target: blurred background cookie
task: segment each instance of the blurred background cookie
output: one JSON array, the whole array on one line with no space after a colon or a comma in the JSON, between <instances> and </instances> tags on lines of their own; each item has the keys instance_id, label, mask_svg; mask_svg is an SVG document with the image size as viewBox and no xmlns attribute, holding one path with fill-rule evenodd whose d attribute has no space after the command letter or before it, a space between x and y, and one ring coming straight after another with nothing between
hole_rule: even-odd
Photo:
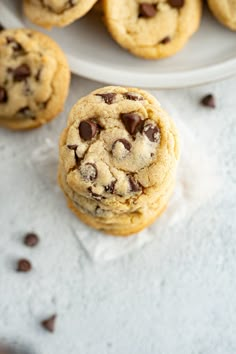
<instances>
[{"instance_id":1,"label":"blurred background cookie","mask_svg":"<svg viewBox=\"0 0 236 354\"><path fill-rule=\"evenodd\" d=\"M18 29L14 30L4 30L0 32L0 125L14 129L29 129L34 128L46 123L58 115L63 109L68 92L70 80L70 70L65 55L57 44L49 37L41 33L27 29Z\"/></svg>"},{"instance_id":2,"label":"blurred background cookie","mask_svg":"<svg viewBox=\"0 0 236 354\"><path fill-rule=\"evenodd\" d=\"M145 2L141 0L103 0L105 17L105 21L110 32L114 39L123 47L127 49L135 55L149 59L155 59L167 57L173 55L181 49L198 28L200 23L202 8L202 0L146 0Z\"/></svg>"},{"instance_id":3,"label":"blurred background cookie","mask_svg":"<svg viewBox=\"0 0 236 354\"><path fill-rule=\"evenodd\" d=\"M211 10L217 19L224 25L232 30L236 31L236 0L208 0L208 4Z\"/></svg>"},{"instance_id":4,"label":"blurred background cookie","mask_svg":"<svg viewBox=\"0 0 236 354\"><path fill-rule=\"evenodd\" d=\"M63 27L68 25L86 14L93 6L97 0L35 0L23 0L23 9L26 16L34 23L41 26L49 29L52 27Z\"/></svg>"}]
</instances>

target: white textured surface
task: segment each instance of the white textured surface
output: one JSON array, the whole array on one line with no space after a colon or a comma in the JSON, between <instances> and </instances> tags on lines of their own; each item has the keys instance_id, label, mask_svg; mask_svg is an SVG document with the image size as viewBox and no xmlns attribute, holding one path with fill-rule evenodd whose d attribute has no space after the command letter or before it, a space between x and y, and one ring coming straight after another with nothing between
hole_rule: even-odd
<instances>
[{"instance_id":1,"label":"white textured surface","mask_svg":"<svg viewBox=\"0 0 236 354\"><path fill-rule=\"evenodd\" d=\"M221 187L216 194L196 208L190 217L185 217L171 225L167 223L150 243L141 248L110 262L95 262L91 260L77 236L82 228L81 224L66 207L64 198L56 184L56 171L57 163L55 151L59 133L65 124L67 112L76 99L101 85L82 79L74 78L66 110L57 120L36 131L21 133L0 130L0 231L0 338L32 345L36 354L111 354L174 354L236 354L236 329L236 244L235 240L236 228L235 218L236 212L236 130L235 97L236 79L204 87L178 91L163 91L158 93L164 106L185 123L194 135L196 147L205 152L206 161L212 161L215 173L212 181L220 175ZM53 336L42 330L38 323L53 312L58 312L57 330ZM22 235L31 229L40 234L41 241L38 247L29 249L22 245ZM30 274L18 274L14 270L17 257L31 258L34 269ZM208 92L215 92L218 108L213 111L198 105L199 97ZM207 183L206 178L198 179L205 161L197 162L195 153L189 166L184 168L194 169L198 166L198 174L191 191L196 190L195 182L202 183L201 192ZM205 200L204 195L198 195L201 201ZM197 196L189 194L190 201ZM91 230L91 237L96 237Z\"/></svg>"}]
</instances>

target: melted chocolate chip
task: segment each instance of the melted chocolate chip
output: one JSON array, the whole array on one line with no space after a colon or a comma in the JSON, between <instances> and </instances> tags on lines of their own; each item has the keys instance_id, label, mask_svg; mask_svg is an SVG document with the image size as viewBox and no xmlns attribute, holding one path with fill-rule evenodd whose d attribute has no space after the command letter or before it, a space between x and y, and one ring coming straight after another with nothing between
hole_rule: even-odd
<instances>
[{"instance_id":1,"label":"melted chocolate chip","mask_svg":"<svg viewBox=\"0 0 236 354\"><path fill-rule=\"evenodd\" d=\"M29 84L27 80L25 80L24 85L24 94L25 96L29 96L33 94L33 93Z\"/></svg>"},{"instance_id":2,"label":"melted chocolate chip","mask_svg":"<svg viewBox=\"0 0 236 354\"><path fill-rule=\"evenodd\" d=\"M52 333L55 331L55 323L57 316L57 314L56 316L55 314L50 317L42 321L41 324L44 329Z\"/></svg>"},{"instance_id":3,"label":"melted chocolate chip","mask_svg":"<svg viewBox=\"0 0 236 354\"><path fill-rule=\"evenodd\" d=\"M178 9L183 7L185 3L185 0L168 0L169 5L173 7Z\"/></svg>"},{"instance_id":4,"label":"melted chocolate chip","mask_svg":"<svg viewBox=\"0 0 236 354\"><path fill-rule=\"evenodd\" d=\"M155 16L157 12L157 9L155 4L145 3L141 3L139 7L139 17L141 17L150 18Z\"/></svg>"},{"instance_id":5,"label":"melted chocolate chip","mask_svg":"<svg viewBox=\"0 0 236 354\"><path fill-rule=\"evenodd\" d=\"M109 193L113 194L114 193L116 181L112 181L108 186L105 186L105 190L108 194Z\"/></svg>"},{"instance_id":6,"label":"melted chocolate chip","mask_svg":"<svg viewBox=\"0 0 236 354\"><path fill-rule=\"evenodd\" d=\"M35 74L35 79L36 81L40 81L41 71L42 73L42 68L40 68L37 72L36 76Z\"/></svg>"},{"instance_id":7,"label":"melted chocolate chip","mask_svg":"<svg viewBox=\"0 0 236 354\"><path fill-rule=\"evenodd\" d=\"M137 101L142 100L143 100L143 97L142 96L135 93L130 92L126 92L128 93L123 94L123 97L129 100Z\"/></svg>"},{"instance_id":8,"label":"melted chocolate chip","mask_svg":"<svg viewBox=\"0 0 236 354\"><path fill-rule=\"evenodd\" d=\"M139 129L140 125L142 124L142 120L140 115L137 113L134 112L130 113L123 113L120 115L122 121L125 126L126 130L132 135L136 134Z\"/></svg>"},{"instance_id":9,"label":"melted chocolate chip","mask_svg":"<svg viewBox=\"0 0 236 354\"><path fill-rule=\"evenodd\" d=\"M69 0L68 3L70 7L74 7L76 5L76 1L74 0Z\"/></svg>"},{"instance_id":10,"label":"melted chocolate chip","mask_svg":"<svg viewBox=\"0 0 236 354\"><path fill-rule=\"evenodd\" d=\"M151 142L158 142L160 134L160 128L159 130L158 126L150 124L148 124L144 126L143 131L143 132Z\"/></svg>"},{"instance_id":11,"label":"melted chocolate chip","mask_svg":"<svg viewBox=\"0 0 236 354\"><path fill-rule=\"evenodd\" d=\"M215 98L212 94L207 94L209 95L204 96L201 101L201 103L202 105L210 108L214 108L216 107Z\"/></svg>"},{"instance_id":12,"label":"melted chocolate chip","mask_svg":"<svg viewBox=\"0 0 236 354\"><path fill-rule=\"evenodd\" d=\"M168 36L164 38L158 43L163 44L168 44L171 40L172 39Z\"/></svg>"},{"instance_id":13,"label":"melted chocolate chip","mask_svg":"<svg viewBox=\"0 0 236 354\"><path fill-rule=\"evenodd\" d=\"M8 99L7 93L5 89L6 88L0 87L0 103L6 103Z\"/></svg>"},{"instance_id":14,"label":"melted chocolate chip","mask_svg":"<svg viewBox=\"0 0 236 354\"><path fill-rule=\"evenodd\" d=\"M132 146L131 145L129 141L125 139L119 139L115 141L112 146L112 149L113 151L117 143L121 143L127 151L130 151Z\"/></svg>"},{"instance_id":15,"label":"melted chocolate chip","mask_svg":"<svg viewBox=\"0 0 236 354\"><path fill-rule=\"evenodd\" d=\"M129 176L129 180L130 190L132 192L138 192L142 190L142 188L140 184L131 176Z\"/></svg>"},{"instance_id":16,"label":"melted chocolate chip","mask_svg":"<svg viewBox=\"0 0 236 354\"><path fill-rule=\"evenodd\" d=\"M29 261L26 259L20 259L18 262L17 267L17 271L20 272L28 272L32 269L32 265L31 265L30 261Z\"/></svg>"},{"instance_id":17,"label":"melted chocolate chip","mask_svg":"<svg viewBox=\"0 0 236 354\"><path fill-rule=\"evenodd\" d=\"M96 180L98 173L96 165L93 163L86 163L86 164L81 166L80 168L80 172L83 178L88 181L92 181Z\"/></svg>"},{"instance_id":18,"label":"melted chocolate chip","mask_svg":"<svg viewBox=\"0 0 236 354\"><path fill-rule=\"evenodd\" d=\"M92 197L96 200L100 201L102 199L106 199L104 197L98 194L93 192L92 189L92 187L90 187L87 189Z\"/></svg>"},{"instance_id":19,"label":"melted chocolate chip","mask_svg":"<svg viewBox=\"0 0 236 354\"><path fill-rule=\"evenodd\" d=\"M83 140L88 141L92 139L95 136L98 131L98 125L94 122L91 120L84 120L86 121L82 121L79 126L79 132L80 136Z\"/></svg>"},{"instance_id":20,"label":"melted chocolate chip","mask_svg":"<svg viewBox=\"0 0 236 354\"><path fill-rule=\"evenodd\" d=\"M0 31L1 31L5 30L4 26L0 23Z\"/></svg>"},{"instance_id":21,"label":"melted chocolate chip","mask_svg":"<svg viewBox=\"0 0 236 354\"><path fill-rule=\"evenodd\" d=\"M7 40L7 44L12 44L12 48L14 51L15 52L23 51L23 48L20 43L18 43L15 39L11 37L7 37L6 40Z\"/></svg>"},{"instance_id":22,"label":"melted chocolate chip","mask_svg":"<svg viewBox=\"0 0 236 354\"><path fill-rule=\"evenodd\" d=\"M27 105L26 107L21 108L18 112L18 114L23 115L28 118L35 119L35 115L30 109Z\"/></svg>"},{"instance_id":23,"label":"melted chocolate chip","mask_svg":"<svg viewBox=\"0 0 236 354\"><path fill-rule=\"evenodd\" d=\"M67 145L67 148L71 150L76 150L78 146L79 145L74 144L71 144Z\"/></svg>"},{"instance_id":24,"label":"melted chocolate chip","mask_svg":"<svg viewBox=\"0 0 236 354\"><path fill-rule=\"evenodd\" d=\"M104 94L96 94L96 96L98 96L102 97L105 102L105 103L109 105L113 103L117 95L116 93L106 93Z\"/></svg>"},{"instance_id":25,"label":"melted chocolate chip","mask_svg":"<svg viewBox=\"0 0 236 354\"><path fill-rule=\"evenodd\" d=\"M13 74L13 77L14 81L19 82L24 80L30 76L31 75L31 71L28 65L27 64L23 64L12 70Z\"/></svg>"}]
</instances>

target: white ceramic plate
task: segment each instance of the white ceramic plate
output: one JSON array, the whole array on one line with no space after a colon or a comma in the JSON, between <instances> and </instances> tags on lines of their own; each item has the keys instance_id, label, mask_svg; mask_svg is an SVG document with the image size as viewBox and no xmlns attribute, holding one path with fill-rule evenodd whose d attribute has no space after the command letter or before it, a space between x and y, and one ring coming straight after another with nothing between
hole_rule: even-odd
<instances>
[{"instance_id":1,"label":"white ceramic plate","mask_svg":"<svg viewBox=\"0 0 236 354\"><path fill-rule=\"evenodd\" d=\"M48 33L61 45L67 54L72 72L88 78L112 84L153 88L173 88L197 85L228 77L236 73L236 33L230 31L219 24L205 9L203 21L200 29L180 53L171 58L158 61L147 61L133 56L118 46L110 37L100 19L95 14L90 14L64 29L54 29ZM29 26L42 30L38 27L34 26L23 17L21 11L21 1L17 0L0 0L0 6L1 22L7 27Z\"/></svg>"}]
</instances>

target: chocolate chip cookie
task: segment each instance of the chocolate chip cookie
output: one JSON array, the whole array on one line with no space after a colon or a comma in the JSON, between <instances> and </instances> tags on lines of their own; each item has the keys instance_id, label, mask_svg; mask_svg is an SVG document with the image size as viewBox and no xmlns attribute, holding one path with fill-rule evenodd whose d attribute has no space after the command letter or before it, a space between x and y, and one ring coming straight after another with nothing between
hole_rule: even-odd
<instances>
[{"instance_id":1,"label":"chocolate chip cookie","mask_svg":"<svg viewBox=\"0 0 236 354\"><path fill-rule=\"evenodd\" d=\"M25 14L32 22L45 28L58 27L63 27L68 25L86 14L93 6L97 0L23 0L23 9Z\"/></svg>"},{"instance_id":2,"label":"chocolate chip cookie","mask_svg":"<svg viewBox=\"0 0 236 354\"><path fill-rule=\"evenodd\" d=\"M208 0L208 3L211 10L217 19L224 25L232 30L236 31L236 0Z\"/></svg>"},{"instance_id":3,"label":"chocolate chip cookie","mask_svg":"<svg viewBox=\"0 0 236 354\"><path fill-rule=\"evenodd\" d=\"M51 120L55 117L62 111L68 92L70 77L69 67L65 56L62 51L52 39L41 33L27 29L19 29L15 30L4 30L0 32L0 125L14 129L29 129L37 127Z\"/></svg>"},{"instance_id":4,"label":"chocolate chip cookie","mask_svg":"<svg viewBox=\"0 0 236 354\"><path fill-rule=\"evenodd\" d=\"M138 56L148 59L156 59L170 56L182 49L188 40L194 33L198 29L201 17L202 9L202 0L144 0L103 0L105 16L105 21L110 32L114 39L123 47L127 49L132 53Z\"/></svg>"},{"instance_id":5,"label":"chocolate chip cookie","mask_svg":"<svg viewBox=\"0 0 236 354\"><path fill-rule=\"evenodd\" d=\"M174 187L177 161L179 157L179 144L176 129L172 121L153 96L139 89L116 87L111 86L99 89L80 99L74 106L69 115L67 126L61 135L60 146L59 181L68 201L68 205L82 221L95 228L114 235L128 235L138 232L153 222L156 218L166 207Z\"/></svg>"}]
</instances>

